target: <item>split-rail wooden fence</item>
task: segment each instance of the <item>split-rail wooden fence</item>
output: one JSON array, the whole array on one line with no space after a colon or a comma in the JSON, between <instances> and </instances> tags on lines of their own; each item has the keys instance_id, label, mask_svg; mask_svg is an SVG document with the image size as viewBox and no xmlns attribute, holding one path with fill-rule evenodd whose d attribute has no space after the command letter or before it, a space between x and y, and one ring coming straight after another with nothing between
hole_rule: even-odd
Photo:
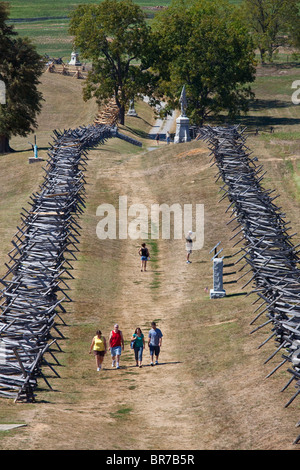
<instances>
[{"instance_id":1,"label":"split-rail wooden fence","mask_svg":"<svg viewBox=\"0 0 300 470\"><path fill-rule=\"evenodd\" d=\"M18 401L35 402L35 393L38 383L38 378L42 377L51 389L51 385L44 374L42 366L49 366L58 377L59 375L52 363L59 364L55 353L61 349L58 340L64 338L57 325L57 318L64 325L65 302L70 302L68 279L72 278L72 260L76 260L81 229L79 219L85 207L85 172L88 160L87 152L89 148L105 143L108 138L119 137L137 145L141 143L120 134L115 127L95 125L80 127L74 130L54 131L53 143L49 149L44 178L38 192L31 195L28 208L22 208L21 222L12 240L13 247L9 254L9 261L6 265L7 271L0 281L2 288L0 292L0 396ZM50 364L49 354L52 358Z\"/></svg>"},{"instance_id":2,"label":"split-rail wooden fence","mask_svg":"<svg viewBox=\"0 0 300 470\"><path fill-rule=\"evenodd\" d=\"M288 407L300 393L300 291L299 244L294 246L293 239L296 234L290 232L290 224L282 210L275 202L279 195L273 190L264 188L263 181L266 172L246 144L246 128L240 129L239 126L217 127L206 126L200 130L200 138L207 142L212 154L212 164L218 167L217 181L221 179L222 200L227 198L230 202L226 210L230 215L228 224L234 225L232 238L235 246L240 246L235 254L238 258L235 264L244 263L240 270L242 274L239 280L247 275L251 278L242 287L252 286L249 294L256 294L254 317L250 323L253 327L251 334L263 328L269 328L270 332L259 348L274 339L275 348L271 355L265 359L265 363L280 357L276 365L267 376L268 378L285 365L289 375L288 382L282 387L283 392L293 383L295 390L284 407ZM293 443L300 442L299 435Z\"/></svg>"}]
</instances>

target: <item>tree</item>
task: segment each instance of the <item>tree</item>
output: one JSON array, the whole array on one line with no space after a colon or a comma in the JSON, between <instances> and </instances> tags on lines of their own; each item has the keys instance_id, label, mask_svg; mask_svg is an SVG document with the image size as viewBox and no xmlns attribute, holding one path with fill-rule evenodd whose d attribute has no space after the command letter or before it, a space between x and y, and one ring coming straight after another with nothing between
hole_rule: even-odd
<instances>
[{"instance_id":1,"label":"tree","mask_svg":"<svg viewBox=\"0 0 300 470\"><path fill-rule=\"evenodd\" d=\"M244 4L242 8L244 16L254 40L255 44L259 50L260 54L261 62L265 64L265 60L272 61L274 54L280 46L284 46L299 45L300 24L299 7L299 0L245 0Z\"/></svg>"},{"instance_id":2,"label":"tree","mask_svg":"<svg viewBox=\"0 0 300 470\"><path fill-rule=\"evenodd\" d=\"M90 99L94 95L99 105L114 97L119 110L119 122L124 125L126 107L130 100L140 93L147 91L153 78L149 70L151 51L151 31L145 20L145 15L139 6L135 4L130 0L105 0L98 5L81 5L71 14L70 32L74 37L74 44L80 51L82 57L92 61L92 69L89 73L84 90L84 100Z\"/></svg>"},{"instance_id":3,"label":"tree","mask_svg":"<svg viewBox=\"0 0 300 470\"><path fill-rule=\"evenodd\" d=\"M249 98L253 97L249 84L255 80L254 51L252 41L244 24L240 19L236 9L224 1L200 0L174 0L168 9L156 15L153 26L158 48L158 58L153 67L159 73L160 79L159 83L161 94L165 94L168 98L168 106L165 110L178 106L178 101L183 84L185 85L188 104L187 113L192 123L200 125L210 116L216 116L225 110L231 118L248 110Z\"/></svg>"},{"instance_id":4,"label":"tree","mask_svg":"<svg viewBox=\"0 0 300 470\"><path fill-rule=\"evenodd\" d=\"M39 78L43 71L44 65L42 59L28 38L19 38L12 26L8 26L6 22L9 14L6 2L0 2L0 80L4 82L6 90L6 103L0 105L0 153L5 153L13 150L9 147L9 141L12 135L17 135L26 136L37 127L37 123L36 118L41 109L42 95L38 90Z\"/></svg>"}]
</instances>

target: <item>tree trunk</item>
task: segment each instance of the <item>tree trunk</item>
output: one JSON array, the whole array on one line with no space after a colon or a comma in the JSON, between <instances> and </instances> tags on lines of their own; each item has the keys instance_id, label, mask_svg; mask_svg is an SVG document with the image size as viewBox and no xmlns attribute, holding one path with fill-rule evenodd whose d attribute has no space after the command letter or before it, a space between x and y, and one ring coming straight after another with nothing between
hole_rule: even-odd
<instances>
[{"instance_id":1,"label":"tree trunk","mask_svg":"<svg viewBox=\"0 0 300 470\"><path fill-rule=\"evenodd\" d=\"M119 121L121 125L124 125L125 123L125 106L121 105L119 108Z\"/></svg>"},{"instance_id":2,"label":"tree trunk","mask_svg":"<svg viewBox=\"0 0 300 470\"><path fill-rule=\"evenodd\" d=\"M261 63L263 65L265 65L265 51L266 53L265 49L259 48L260 53Z\"/></svg>"},{"instance_id":3,"label":"tree trunk","mask_svg":"<svg viewBox=\"0 0 300 470\"><path fill-rule=\"evenodd\" d=\"M8 137L4 136L5 135L0 135L0 154L2 154L14 152L13 148L12 150L9 144L9 140Z\"/></svg>"},{"instance_id":4,"label":"tree trunk","mask_svg":"<svg viewBox=\"0 0 300 470\"><path fill-rule=\"evenodd\" d=\"M119 114L119 123L122 125L124 125L125 121L125 106L121 104L121 103L118 97L118 92L119 91L115 90L115 102L118 108Z\"/></svg>"}]
</instances>

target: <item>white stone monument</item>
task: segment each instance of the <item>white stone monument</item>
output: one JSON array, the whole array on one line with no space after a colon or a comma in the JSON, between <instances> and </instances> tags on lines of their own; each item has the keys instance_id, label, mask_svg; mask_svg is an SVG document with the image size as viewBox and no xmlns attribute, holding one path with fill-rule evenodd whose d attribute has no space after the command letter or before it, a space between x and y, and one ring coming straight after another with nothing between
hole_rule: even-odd
<instances>
[{"instance_id":1,"label":"white stone monument","mask_svg":"<svg viewBox=\"0 0 300 470\"><path fill-rule=\"evenodd\" d=\"M212 299L217 298L221 298L226 296L226 292L223 288L223 257L218 259L218 255L223 251L222 247L218 252L217 250L221 242L218 242L210 251L211 254L214 250L214 255L212 259L213 263L213 289L210 289L210 298Z\"/></svg>"},{"instance_id":2,"label":"white stone monument","mask_svg":"<svg viewBox=\"0 0 300 470\"><path fill-rule=\"evenodd\" d=\"M186 115L187 100L186 99L185 86L184 86L181 93L180 100L179 99L181 106L181 114L176 120L176 132L174 140L174 143L178 143L187 142L191 140L189 129L189 119Z\"/></svg>"},{"instance_id":3,"label":"white stone monument","mask_svg":"<svg viewBox=\"0 0 300 470\"><path fill-rule=\"evenodd\" d=\"M136 117L138 116L134 106L134 99L132 99L131 101L130 99L129 107L129 111L128 109L127 115L130 116Z\"/></svg>"},{"instance_id":4,"label":"white stone monument","mask_svg":"<svg viewBox=\"0 0 300 470\"><path fill-rule=\"evenodd\" d=\"M210 298L212 299L217 298L221 298L226 296L226 292L223 288L223 259L219 258L214 258L213 261L213 289L210 290Z\"/></svg>"},{"instance_id":5,"label":"white stone monument","mask_svg":"<svg viewBox=\"0 0 300 470\"><path fill-rule=\"evenodd\" d=\"M69 65L80 66L81 66L81 64L78 57L79 56L78 53L74 52L72 52L71 57L71 61L70 59Z\"/></svg>"}]
</instances>

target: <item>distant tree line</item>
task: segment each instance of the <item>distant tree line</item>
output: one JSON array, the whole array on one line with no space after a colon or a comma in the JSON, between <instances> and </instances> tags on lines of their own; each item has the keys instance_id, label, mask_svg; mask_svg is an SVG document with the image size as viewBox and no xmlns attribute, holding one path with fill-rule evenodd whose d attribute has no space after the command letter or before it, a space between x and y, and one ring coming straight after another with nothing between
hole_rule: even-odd
<instances>
[{"instance_id":1,"label":"distant tree line","mask_svg":"<svg viewBox=\"0 0 300 470\"><path fill-rule=\"evenodd\" d=\"M208 118L218 116L223 112L231 119L248 110L250 101L254 96L250 85L255 81L256 61L255 50L259 51L261 62L271 61L280 46L293 46L297 48L300 44L300 20L298 0L246 0L238 7L230 4L228 0L173 0L170 6L162 11L157 12L150 26L141 8L129 0L105 0L98 5L81 5L72 13L70 31L74 38L74 43L84 58L92 62L93 66L86 83L84 98L96 97L100 105L113 95L119 108L120 123L124 123L126 109L130 100L139 95L150 96L150 104L156 105L161 99L168 103L161 112L166 114L177 106L182 86L185 85L188 101L187 112L193 124L200 125Z\"/></svg>"},{"instance_id":2,"label":"distant tree line","mask_svg":"<svg viewBox=\"0 0 300 470\"><path fill-rule=\"evenodd\" d=\"M232 117L247 109L252 94L249 84L255 80L254 53L253 42L242 19L237 10L226 1L198 0L174 0L168 8L157 13L150 26L142 9L131 0L105 0L97 5L80 5L71 16L70 32L74 37L74 45L80 52L83 58L92 62L93 67L88 76L84 92L85 100L95 95L100 105L113 95L119 108L120 123L124 124L126 107L131 99L139 95L146 95L150 97L150 104L156 105L161 99L168 103L163 112L167 113L177 105L182 87L185 84L188 101L187 111L192 123L201 124L209 116L218 114L222 110L226 110Z\"/></svg>"},{"instance_id":3,"label":"distant tree line","mask_svg":"<svg viewBox=\"0 0 300 470\"><path fill-rule=\"evenodd\" d=\"M300 43L300 5L299 0L245 0L240 10L244 20L253 39L254 44L259 51L261 63L272 62L280 47L299 49Z\"/></svg>"},{"instance_id":4,"label":"distant tree line","mask_svg":"<svg viewBox=\"0 0 300 470\"><path fill-rule=\"evenodd\" d=\"M254 96L251 86L255 79L257 61L255 51L259 51L261 63L271 62L281 46L300 48L300 17L298 0L244 0L241 6L231 5L228 0L173 0L169 7L156 13L154 18L150 23L141 8L131 0L104 0L98 4L81 4L71 13L69 33L74 37L74 45L84 59L93 64L85 83L83 96L85 100L95 97L100 107L113 97L119 109L119 122L123 125L130 100L140 96L149 96L151 106L163 101L167 103L162 112L166 114L179 105L179 97L184 84L188 102L187 112L192 124L201 125L208 119L225 114L231 119L248 110L250 101ZM29 39L19 37L7 21L9 12L6 2L0 2L0 78L7 86L6 104L0 104L0 153L10 151L9 140L12 135L26 135L36 127L38 114L42 106L42 96L38 89L39 79L43 70L44 63Z\"/></svg>"}]
</instances>

